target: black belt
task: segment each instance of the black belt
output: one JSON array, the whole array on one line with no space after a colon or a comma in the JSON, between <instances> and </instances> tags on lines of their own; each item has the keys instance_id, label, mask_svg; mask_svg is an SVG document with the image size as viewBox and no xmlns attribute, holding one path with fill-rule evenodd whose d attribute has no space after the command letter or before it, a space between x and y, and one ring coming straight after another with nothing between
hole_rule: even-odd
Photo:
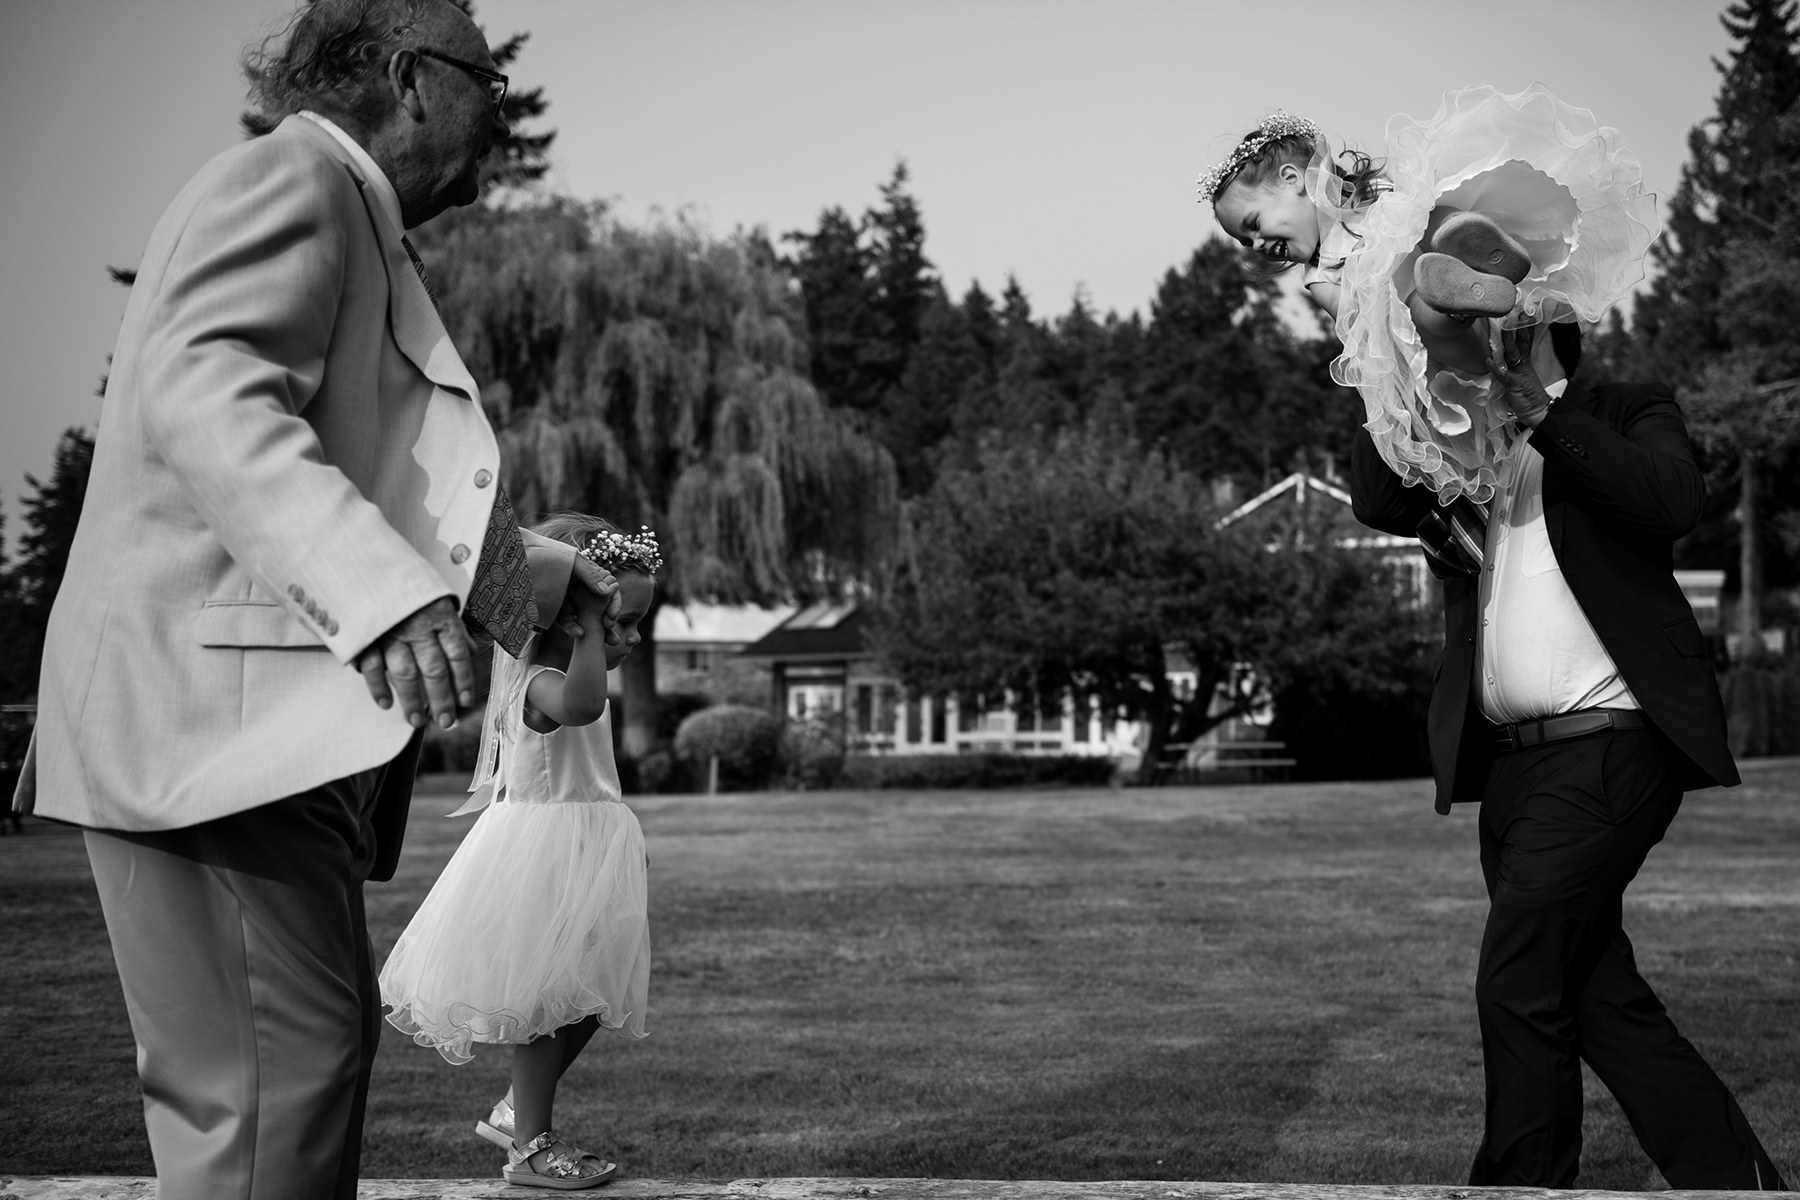
<instances>
[{"instance_id":1,"label":"black belt","mask_svg":"<svg viewBox=\"0 0 1800 1200\"><path fill-rule=\"evenodd\" d=\"M1497 746L1503 753L1590 735L1607 730L1632 730L1649 728L1649 723L1639 710L1588 709L1521 723L1499 727L1496 732Z\"/></svg>"}]
</instances>

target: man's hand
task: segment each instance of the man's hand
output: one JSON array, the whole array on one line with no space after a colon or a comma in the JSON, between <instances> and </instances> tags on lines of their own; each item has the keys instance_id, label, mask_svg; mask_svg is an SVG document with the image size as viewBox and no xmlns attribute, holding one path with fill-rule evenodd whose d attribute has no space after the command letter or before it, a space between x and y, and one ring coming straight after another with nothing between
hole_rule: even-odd
<instances>
[{"instance_id":1,"label":"man's hand","mask_svg":"<svg viewBox=\"0 0 1800 1200\"><path fill-rule=\"evenodd\" d=\"M414 728L423 727L428 713L442 729L454 725L458 709L473 706L475 678L471 643L453 602L445 596L417 610L381 636L358 656L355 663L377 705L386 710L398 699L402 713Z\"/></svg>"},{"instance_id":2,"label":"man's hand","mask_svg":"<svg viewBox=\"0 0 1800 1200\"><path fill-rule=\"evenodd\" d=\"M616 622L622 603L618 582L611 573L579 553L574 560L570 589L580 586L604 603L601 622L606 644L615 645L621 641ZM558 619L559 627L573 638L583 637L578 613L567 613Z\"/></svg>"},{"instance_id":3,"label":"man's hand","mask_svg":"<svg viewBox=\"0 0 1800 1200\"><path fill-rule=\"evenodd\" d=\"M1536 429L1548 412L1552 401L1533 364L1531 352L1537 327L1503 330L1497 339L1491 340L1486 364L1491 376L1504 387L1507 404L1516 420L1530 429Z\"/></svg>"}]
</instances>

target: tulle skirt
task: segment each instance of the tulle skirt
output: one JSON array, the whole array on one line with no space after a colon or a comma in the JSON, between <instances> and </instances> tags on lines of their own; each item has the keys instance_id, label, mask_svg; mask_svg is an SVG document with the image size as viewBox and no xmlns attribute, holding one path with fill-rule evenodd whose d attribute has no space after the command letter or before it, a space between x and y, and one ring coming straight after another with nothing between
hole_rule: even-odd
<instances>
[{"instance_id":1,"label":"tulle skirt","mask_svg":"<svg viewBox=\"0 0 1800 1200\"><path fill-rule=\"evenodd\" d=\"M1369 431L1384 459L1407 483L1430 486L1445 504L1460 495L1489 500L1519 432L1496 400L1502 391L1490 378L1460 375L1429 360L1406 307L1413 288L1413 266L1434 211L1473 210L1484 213L1525 244L1533 261L1529 275L1518 285L1519 305L1500 323L1508 328L1554 321L1596 322L1644 277L1646 252L1660 229L1654 194L1644 191L1638 159L1621 145L1617 130L1599 125L1591 112L1562 103L1539 84L1508 96L1483 85L1448 94L1436 116L1423 123L1398 115L1388 125L1386 169L1393 188L1356 217L1357 246L1345 264L1336 329L1344 350L1333 366L1333 378L1363 394Z\"/></svg>"},{"instance_id":2,"label":"tulle skirt","mask_svg":"<svg viewBox=\"0 0 1800 1200\"><path fill-rule=\"evenodd\" d=\"M643 1038L650 964L644 841L638 820L626 803L603 801L554 803L500 802L485 808L397 943L380 974L380 991L391 1024L454 1064L467 1063L475 1043L520 1044L594 1014L606 1028Z\"/></svg>"}]
</instances>

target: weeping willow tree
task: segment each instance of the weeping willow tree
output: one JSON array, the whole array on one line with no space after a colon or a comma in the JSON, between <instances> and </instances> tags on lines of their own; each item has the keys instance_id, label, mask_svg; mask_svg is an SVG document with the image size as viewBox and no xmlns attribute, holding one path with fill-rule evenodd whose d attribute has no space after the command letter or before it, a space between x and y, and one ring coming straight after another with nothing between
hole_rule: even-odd
<instances>
[{"instance_id":1,"label":"weeping willow tree","mask_svg":"<svg viewBox=\"0 0 1800 1200\"><path fill-rule=\"evenodd\" d=\"M869 580L890 557L899 510L892 458L839 412L827 409L807 378L801 299L766 241L752 234L716 239L679 220L636 229L609 219L602 207L559 201L525 208L475 210L424 247L454 341L477 380L502 441L505 479L523 519L563 507L602 515L629 529L645 523L658 530L666 562L656 602L780 603L841 594ZM625 756L642 756L656 738L654 612L641 625L645 641L625 664Z\"/></svg>"}]
</instances>

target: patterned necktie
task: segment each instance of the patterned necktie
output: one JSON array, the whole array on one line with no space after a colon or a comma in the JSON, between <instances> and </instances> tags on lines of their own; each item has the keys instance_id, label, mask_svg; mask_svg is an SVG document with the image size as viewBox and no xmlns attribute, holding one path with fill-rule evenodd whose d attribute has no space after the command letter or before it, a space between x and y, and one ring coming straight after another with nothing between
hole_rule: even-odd
<instances>
[{"instance_id":1,"label":"patterned necktie","mask_svg":"<svg viewBox=\"0 0 1800 1200\"><path fill-rule=\"evenodd\" d=\"M538 620L529 565L513 507L504 487L496 483L496 493L463 615L465 623L485 631L514 658L520 657ZM402 244L435 309L438 302L423 262L409 239L402 237Z\"/></svg>"}]
</instances>

